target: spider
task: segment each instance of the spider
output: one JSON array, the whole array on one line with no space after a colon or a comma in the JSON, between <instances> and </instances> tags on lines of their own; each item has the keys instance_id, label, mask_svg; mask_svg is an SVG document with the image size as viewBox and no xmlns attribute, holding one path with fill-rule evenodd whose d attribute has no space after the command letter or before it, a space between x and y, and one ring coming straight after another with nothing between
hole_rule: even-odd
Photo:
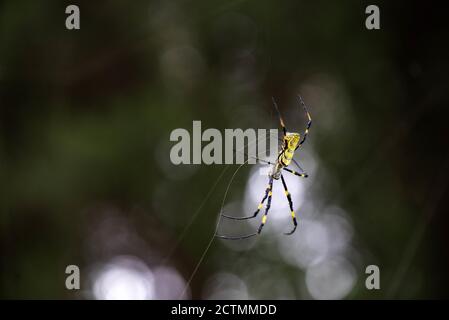
<instances>
[{"instance_id":1,"label":"spider","mask_svg":"<svg viewBox=\"0 0 449 320\"><path fill-rule=\"evenodd\" d=\"M308 120L305 131L301 140L301 134L294 132L288 132L286 128L275 99L272 98L273 103L279 118L280 125L283 131L282 146L275 162L266 161L258 158L256 159L272 166L272 168L268 176L268 185L266 188L264 196L253 215L244 217L237 217L221 214L223 217L234 220L245 220L255 218L263 208L265 200L267 200L264 214L262 217L261 223L257 231L251 234L240 236L231 236L217 235L219 238L231 240L237 240L249 238L260 234L267 220L268 213L271 206L273 181L281 179L286 197L288 201L291 213L293 224L293 230L284 234L289 235L294 233L297 227L297 222L296 215L293 208L293 202L284 178L282 174L283 170L300 177L307 178L308 176L293 158L295 152L305 141L312 123L311 117L304 102L299 94L298 96L299 102L303 108L307 116ZM302 172L297 172L287 167L293 162L299 167Z\"/></svg>"}]
</instances>

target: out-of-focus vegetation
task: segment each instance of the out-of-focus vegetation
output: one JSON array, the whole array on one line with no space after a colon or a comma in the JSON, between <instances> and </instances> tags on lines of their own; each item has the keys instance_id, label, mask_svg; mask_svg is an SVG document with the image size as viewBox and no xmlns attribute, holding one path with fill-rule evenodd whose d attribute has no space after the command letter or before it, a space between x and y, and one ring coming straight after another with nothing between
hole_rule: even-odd
<instances>
[{"instance_id":1,"label":"out-of-focus vegetation","mask_svg":"<svg viewBox=\"0 0 449 320\"><path fill-rule=\"evenodd\" d=\"M291 224L285 197L272 199L281 206L271 212L262 237L242 242L214 241L183 298L448 298L447 210L448 182L449 57L444 10L429 2L389 1L377 3L381 11L381 30L369 31L365 28L365 8L369 3L357 1L334 2L324 1L77 1L81 11L81 30L69 31L65 28L65 8L69 3L42 0L36 1L2 1L0 7L0 295L5 298L178 298L212 236L226 189L237 166L230 166L218 182L225 165L171 165L169 133L176 128L191 128L193 120L201 120L204 128L277 128L277 121L271 105L271 96L276 96L290 130L303 130L306 118L297 109L296 94L301 93L314 119L310 136L297 158L311 174L308 181L289 179L301 224L293 237L281 235ZM251 214L261 199L266 182L258 173L258 167L246 166L237 173L225 202L226 213L241 216ZM81 266L81 291L65 290L65 267L70 264ZM376 263L381 269L381 291L365 289L365 266ZM258 220L253 224L224 222L221 231L236 234L257 228Z\"/></svg>"}]
</instances>

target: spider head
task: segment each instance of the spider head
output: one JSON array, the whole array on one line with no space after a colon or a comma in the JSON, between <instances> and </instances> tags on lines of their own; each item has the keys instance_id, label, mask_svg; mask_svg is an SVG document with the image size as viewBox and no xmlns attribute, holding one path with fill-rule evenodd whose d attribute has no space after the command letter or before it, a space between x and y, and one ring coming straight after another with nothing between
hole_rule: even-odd
<instances>
[{"instance_id":1,"label":"spider head","mask_svg":"<svg viewBox=\"0 0 449 320\"><path fill-rule=\"evenodd\" d=\"M288 149L293 150L295 150L300 140L300 134L298 133L289 133L288 132L284 138L284 142L285 141L288 148Z\"/></svg>"}]
</instances>

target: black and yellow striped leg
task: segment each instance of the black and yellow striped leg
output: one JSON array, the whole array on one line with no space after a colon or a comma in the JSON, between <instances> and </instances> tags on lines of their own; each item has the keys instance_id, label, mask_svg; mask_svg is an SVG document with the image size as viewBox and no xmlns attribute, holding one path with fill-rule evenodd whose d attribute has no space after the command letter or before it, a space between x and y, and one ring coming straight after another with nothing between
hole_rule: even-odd
<instances>
[{"instance_id":1,"label":"black and yellow striped leg","mask_svg":"<svg viewBox=\"0 0 449 320\"><path fill-rule=\"evenodd\" d=\"M286 127L285 126L281 115L279 109L275 100L273 96L272 99L273 103L278 115L281 127L283 131L283 136L285 137L287 133Z\"/></svg>"},{"instance_id":2,"label":"black and yellow striped leg","mask_svg":"<svg viewBox=\"0 0 449 320\"><path fill-rule=\"evenodd\" d=\"M216 235L216 237L229 240L238 240L245 239L258 235L261 231L266 221L268 211L271 205L272 191L273 181L273 177L270 176L269 183L268 187L267 187L265 195L258 207L257 211L252 215L254 216L240 218L230 217L232 216L221 215L224 217L236 220L242 220L249 219L255 217L256 217L260 210L263 206L264 200L268 198L266 207L265 212L262 218L262 222L257 232L251 234L240 236L232 236Z\"/></svg>"},{"instance_id":3,"label":"black and yellow striped leg","mask_svg":"<svg viewBox=\"0 0 449 320\"><path fill-rule=\"evenodd\" d=\"M271 190L268 195L267 205L266 206L264 215L262 216L262 220L257 232L257 234L260 234L267 220L267 218L268 212L271 206L272 194L272 190ZM272 177L269 178L272 179Z\"/></svg>"},{"instance_id":4,"label":"black and yellow striped leg","mask_svg":"<svg viewBox=\"0 0 449 320\"><path fill-rule=\"evenodd\" d=\"M289 232L283 234L289 235L293 234L295 231L297 227L297 222L295 213L293 208L293 204L290 193L289 192L284 178L282 174L281 173L281 178L285 193L286 196L288 200L292 218L294 226L294 228Z\"/></svg>"},{"instance_id":5,"label":"black and yellow striped leg","mask_svg":"<svg viewBox=\"0 0 449 320\"><path fill-rule=\"evenodd\" d=\"M268 186L267 187L265 191L265 194L262 200L259 204L257 209L253 214L253 215L245 217L235 217L222 214L223 217L234 220L245 220L255 218L263 207L263 205L266 199L271 195L273 182L273 177L270 177Z\"/></svg>"},{"instance_id":6,"label":"black and yellow striped leg","mask_svg":"<svg viewBox=\"0 0 449 320\"><path fill-rule=\"evenodd\" d=\"M288 168L284 168L282 169L293 174L300 177L307 178L308 176L308 174L304 172L300 173L295 171Z\"/></svg>"},{"instance_id":7,"label":"black and yellow striped leg","mask_svg":"<svg viewBox=\"0 0 449 320\"><path fill-rule=\"evenodd\" d=\"M308 122L304 133L302 139L296 148L297 149L304 143L306 139L309 132L310 126L311 128L312 121L311 117L304 102L303 101L300 95L298 95L298 97L299 101L303 108L308 118Z\"/></svg>"}]
</instances>

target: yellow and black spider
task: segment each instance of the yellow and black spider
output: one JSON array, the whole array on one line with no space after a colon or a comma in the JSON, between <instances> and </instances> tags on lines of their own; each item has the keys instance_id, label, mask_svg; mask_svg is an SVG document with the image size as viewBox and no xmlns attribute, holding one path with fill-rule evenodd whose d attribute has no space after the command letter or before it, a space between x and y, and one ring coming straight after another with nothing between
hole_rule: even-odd
<instances>
[{"instance_id":1,"label":"yellow and black spider","mask_svg":"<svg viewBox=\"0 0 449 320\"><path fill-rule=\"evenodd\" d=\"M297 222L296 215L293 208L293 203L284 178L281 171L283 170L300 177L306 178L309 176L301 169L302 172L297 172L288 168L288 167L292 161L300 168L296 161L293 159L294 153L305 141L312 123L311 117L304 102L299 94L298 96L299 102L302 106L308 118L308 123L301 140L301 134L294 132L287 132L286 128L278 107L273 97L273 103L278 115L283 132L282 145L275 163L256 158L260 161L273 166L268 176L269 180L264 196L257 209L252 216L242 217L235 217L222 214L222 217L235 220L245 220L255 218L263 207L265 200L267 200L267 202L262 220L257 232L251 234L240 236L232 236L216 235L220 238L232 240L236 240L245 239L260 234L267 220L267 215L271 205L273 181L281 179L291 212L291 215L294 226L290 232L285 233L286 235L290 235L294 233L297 227Z\"/></svg>"}]
</instances>

